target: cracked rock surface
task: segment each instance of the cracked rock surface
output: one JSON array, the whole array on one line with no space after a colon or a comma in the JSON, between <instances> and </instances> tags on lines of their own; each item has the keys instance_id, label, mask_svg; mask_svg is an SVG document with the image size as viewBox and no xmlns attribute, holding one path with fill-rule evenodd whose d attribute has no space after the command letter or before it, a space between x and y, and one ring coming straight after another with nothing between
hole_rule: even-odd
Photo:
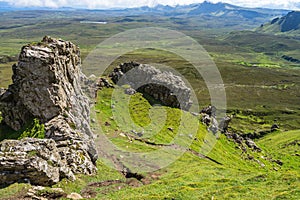
<instances>
[{"instance_id":1,"label":"cracked rock surface","mask_svg":"<svg viewBox=\"0 0 300 200\"><path fill-rule=\"evenodd\" d=\"M97 159L97 154L93 138L94 137L89 124L90 107L88 98L86 97L81 88L81 82L85 77L80 68L81 61L79 48L70 42L52 38L46 36L40 43L27 45L22 47L17 64L13 65L13 84L6 90L1 88L0 97L0 111L2 112L3 122L15 130L19 130L29 123L35 118L45 125L45 139L33 139L28 138L21 140L6 140L0 143L0 169L1 173L0 184L13 182L28 181L34 184L49 185L57 182L62 178L66 177L72 179L76 173L93 174L96 170L95 163ZM8 146L14 146L10 150ZM17 163L15 166L10 163ZM51 158L55 158L52 163Z\"/></svg>"}]
</instances>

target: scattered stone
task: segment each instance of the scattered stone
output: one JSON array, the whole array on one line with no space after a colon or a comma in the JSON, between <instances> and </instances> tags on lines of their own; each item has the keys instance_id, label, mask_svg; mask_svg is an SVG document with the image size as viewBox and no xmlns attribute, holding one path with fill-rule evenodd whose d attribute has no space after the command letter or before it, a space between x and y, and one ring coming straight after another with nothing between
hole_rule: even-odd
<instances>
[{"instance_id":1,"label":"scattered stone","mask_svg":"<svg viewBox=\"0 0 300 200\"><path fill-rule=\"evenodd\" d=\"M172 132L175 130L171 127L168 127L167 129Z\"/></svg>"},{"instance_id":2,"label":"scattered stone","mask_svg":"<svg viewBox=\"0 0 300 200\"><path fill-rule=\"evenodd\" d=\"M136 92L137 91L132 88L128 88L124 90L124 93L128 95L134 95Z\"/></svg>"},{"instance_id":3,"label":"scattered stone","mask_svg":"<svg viewBox=\"0 0 300 200\"><path fill-rule=\"evenodd\" d=\"M277 124L273 124L271 128L271 132L275 132L275 131L279 130L279 126Z\"/></svg>"},{"instance_id":4,"label":"scattered stone","mask_svg":"<svg viewBox=\"0 0 300 200\"><path fill-rule=\"evenodd\" d=\"M197 117L198 115L199 117L199 113L191 112L192 115Z\"/></svg>"},{"instance_id":5,"label":"scattered stone","mask_svg":"<svg viewBox=\"0 0 300 200\"><path fill-rule=\"evenodd\" d=\"M208 129L215 134L217 133L219 129L218 122L213 116L211 119L211 121L210 125Z\"/></svg>"},{"instance_id":6,"label":"scattered stone","mask_svg":"<svg viewBox=\"0 0 300 200\"><path fill-rule=\"evenodd\" d=\"M248 138L247 138L245 142L248 147L255 150L259 152L261 152L261 149L256 145L254 141Z\"/></svg>"},{"instance_id":7,"label":"scattered stone","mask_svg":"<svg viewBox=\"0 0 300 200\"><path fill-rule=\"evenodd\" d=\"M118 134L122 137L128 137L123 133Z\"/></svg>"},{"instance_id":8,"label":"scattered stone","mask_svg":"<svg viewBox=\"0 0 300 200\"><path fill-rule=\"evenodd\" d=\"M223 133L227 132L228 131L228 127L231 120L231 117L227 116L223 117L225 118L222 118L219 124L219 130Z\"/></svg>"},{"instance_id":9,"label":"scattered stone","mask_svg":"<svg viewBox=\"0 0 300 200\"><path fill-rule=\"evenodd\" d=\"M283 164L283 162L282 161L278 159L279 160L272 160L272 162L274 162L279 165L282 166Z\"/></svg>"},{"instance_id":10,"label":"scattered stone","mask_svg":"<svg viewBox=\"0 0 300 200\"><path fill-rule=\"evenodd\" d=\"M65 197L68 195L60 188L46 188L41 186L37 186L30 189L29 189L27 193L27 197L30 197L31 199L42 200L55 199L59 199L63 197Z\"/></svg>"},{"instance_id":11,"label":"scattered stone","mask_svg":"<svg viewBox=\"0 0 300 200\"><path fill-rule=\"evenodd\" d=\"M135 135L139 137L142 137L144 135L144 131L138 132L134 130L131 130L131 132Z\"/></svg>"},{"instance_id":12,"label":"scattered stone","mask_svg":"<svg viewBox=\"0 0 300 200\"><path fill-rule=\"evenodd\" d=\"M209 127L207 129L215 134L219 131L223 132L221 133L226 133L229 123L231 120L231 118L227 116L222 119L220 123L217 121L216 116L216 112L217 110L215 106L209 106L207 107L202 109L200 113L201 115L201 119L202 123Z\"/></svg>"},{"instance_id":13,"label":"scattered stone","mask_svg":"<svg viewBox=\"0 0 300 200\"><path fill-rule=\"evenodd\" d=\"M80 194L76 193L72 193L68 195L67 194L67 198L74 200L76 200L83 199L83 198Z\"/></svg>"},{"instance_id":14,"label":"scattered stone","mask_svg":"<svg viewBox=\"0 0 300 200\"><path fill-rule=\"evenodd\" d=\"M261 167L265 167L265 164L263 163L258 159L254 159L254 161L258 163Z\"/></svg>"},{"instance_id":15,"label":"scattered stone","mask_svg":"<svg viewBox=\"0 0 300 200\"><path fill-rule=\"evenodd\" d=\"M202 114L206 114L210 117L215 117L216 116L216 112L217 110L215 106L211 106L211 105L207 107L202 109L200 113Z\"/></svg>"}]
</instances>

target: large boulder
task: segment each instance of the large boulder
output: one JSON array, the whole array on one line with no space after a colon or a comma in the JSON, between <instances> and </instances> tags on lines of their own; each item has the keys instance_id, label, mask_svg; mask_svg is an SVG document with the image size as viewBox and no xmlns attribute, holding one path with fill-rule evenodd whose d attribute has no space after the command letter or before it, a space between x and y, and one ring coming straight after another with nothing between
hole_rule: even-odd
<instances>
[{"instance_id":1,"label":"large boulder","mask_svg":"<svg viewBox=\"0 0 300 200\"><path fill-rule=\"evenodd\" d=\"M90 102L81 89L81 81L86 79L80 68L81 61L79 48L70 42L52 38L45 36L41 43L27 45L21 48L18 64L13 65L13 83L5 92L1 92L0 101L0 111L2 112L3 122L15 130L19 130L36 118L45 125L45 138L50 139L54 141L61 160L66 164L66 166L71 173L80 173L91 174L96 171L95 163L97 158L97 153L93 139L93 135L89 123L90 107ZM5 168L6 161L0 167ZM63 178L61 171L59 178ZM31 182L37 177L33 176ZM16 174L20 169L15 169ZM48 182L56 182L56 179ZM21 146L22 142L17 144ZM1 182L6 179L0 179Z\"/></svg>"},{"instance_id":2,"label":"large boulder","mask_svg":"<svg viewBox=\"0 0 300 200\"><path fill-rule=\"evenodd\" d=\"M184 110L189 110L192 104L191 97L191 88L187 87L185 83L180 76L175 75L171 72L166 71L162 71L152 66L148 65L141 64L133 62L122 64L116 68L114 70L110 75L113 82L119 85L130 85L134 89L142 93L145 93L155 99L163 103L164 105L177 108L180 108Z\"/></svg>"}]
</instances>

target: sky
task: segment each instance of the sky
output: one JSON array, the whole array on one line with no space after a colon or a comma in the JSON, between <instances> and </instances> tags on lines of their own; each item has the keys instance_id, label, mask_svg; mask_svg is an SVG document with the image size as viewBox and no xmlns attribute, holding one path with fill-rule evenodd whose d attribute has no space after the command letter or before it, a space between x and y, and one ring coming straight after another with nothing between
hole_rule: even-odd
<instances>
[{"instance_id":1,"label":"sky","mask_svg":"<svg viewBox=\"0 0 300 200\"><path fill-rule=\"evenodd\" d=\"M46 7L58 8L59 7L69 7L92 8L90 9L97 8L101 9L106 8L118 8L148 6L152 7L158 4L175 6L176 5L184 5L194 3L200 3L205 0L141 0L137 1L129 0L72 0L0 0L1 1L9 2L12 5L25 7L29 6ZM300 10L300 0L208 0L213 3L222 2L229 3L235 5L247 7L258 7L275 8L295 10Z\"/></svg>"}]
</instances>

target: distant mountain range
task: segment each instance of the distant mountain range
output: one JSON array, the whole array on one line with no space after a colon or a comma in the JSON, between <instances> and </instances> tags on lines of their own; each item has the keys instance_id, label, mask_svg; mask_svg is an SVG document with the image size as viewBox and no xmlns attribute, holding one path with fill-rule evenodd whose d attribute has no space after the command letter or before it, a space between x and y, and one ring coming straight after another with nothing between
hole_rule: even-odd
<instances>
[{"instance_id":1,"label":"distant mountain range","mask_svg":"<svg viewBox=\"0 0 300 200\"><path fill-rule=\"evenodd\" d=\"M263 25L259 28L257 30L258 32L269 33L280 34L299 35L300 37L300 11L293 11L291 12L290 12L286 15L282 17L279 17L275 18L271 21L270 22Z\"/></svg>"},{"instance_id":2,"label":"distant mountain range","mask_svg":"<svg viewBox=\"0 0 300 200\"><path fill-rule=\"evenodd\" d=\"M233 5L225 3L218 3L214 4L206 1L201 3L186 5L180 5L173 7L166 5L158 5L154 7L142 6L144 7L121 9L111 9L106 11L112 12L116 14L118 13L123 15L127 13L132 15L149 14L164 15L169 16L186 15L190 16L199 15L213 16L222 17L230 17L237 16L251 19L254 18L266 18L281 16L287 13L287 10L283 10L262 8L246 8ZM64 7L56 9L44 7L16 7L6 2L0 2L0 11L5 11L28 10L68 10L73 9L81 10L83 9Z\"/></svg>"},{"instance_id":3,"label":"distant mountain range","mask_svg":"<svg viewBox=\"0 0 300 200\"><path fill-rule=\"evenodd\" d=\"M5 2L0 2L0 12L19 11L31 11L35 10L52 11L62 11L61 13L69 15L66 11L74 13L86 13L87 18L93 14L93 16L98 16L101 14L110 18L112 17L121 17L121 18L110 22L120 23L125 22L132 22L142 20L147 21L149 16L163 17L163 19L170 20L176 24L188 26L192 28L196 26L200 28L207 28L205 29L213 28L235 30L254 29L260 25L270 21L275 18L281 19L280 18L290 12L289 10L261 8L249 8L241 7L225 3L215 3L206 2L187 5L179 5L174 7L166 5L158 5L154 7L142 6L144 7L133 8L101 10L97 9L87 9L64 7L56 9L55 8L39 7L15 7ZM142 15L144 19L137 19Z\"/></svg>"}]
</instances>

